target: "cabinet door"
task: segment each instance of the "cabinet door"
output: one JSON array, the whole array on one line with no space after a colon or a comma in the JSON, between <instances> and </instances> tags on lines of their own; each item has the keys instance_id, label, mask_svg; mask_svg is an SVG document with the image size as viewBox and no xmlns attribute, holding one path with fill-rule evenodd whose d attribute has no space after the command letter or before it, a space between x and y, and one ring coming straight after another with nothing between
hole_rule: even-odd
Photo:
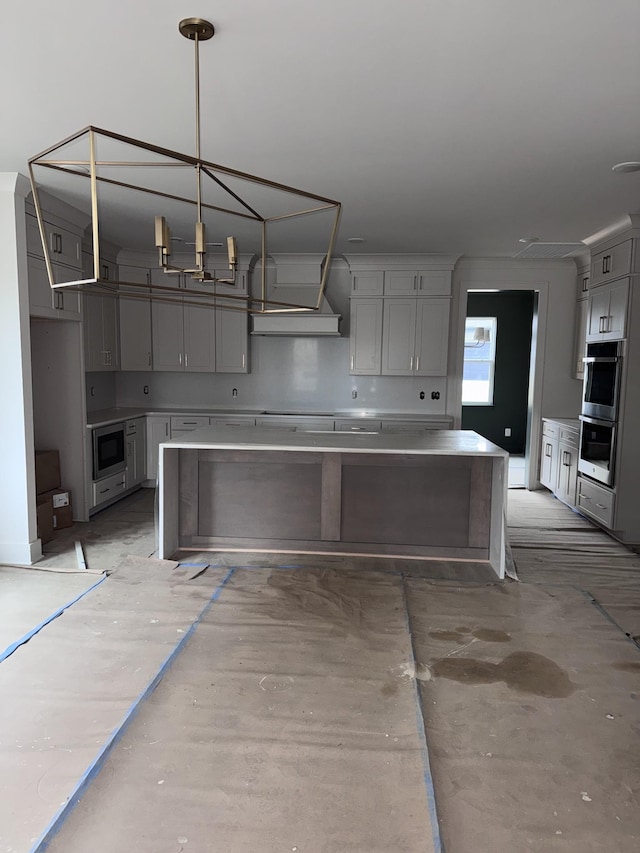
<instances>
[{"instance_id":1,"label":"cabinet door","mask_svg":"<svg viewBox=\"0 0 640 853\"><path fill-rule=\"evenodd\" d=\"M368 272L353 272L351 278L351 293L355 296L380 296L383 294L384 278L384 273L381 269Z\"/></svg>"},{"instance_id":2,"label":"cabinet door","mask_svg":"<svg viewBox=\"0 0 640 853\"><path fill-rule=\"evenodd\" d=\"M617 278L631 271L633 240L627 240L615 246L594 255L591 264L591 286L593 287L601 282Z\"/></svg>"},{"instance_id":3,"label":"cabinet door","mask_svg":"<svg viewBox=\"0 0 640 853\"><path fill-rule=\"evenodd\" d=\"M394 296L397 295L415 295L417 290L418 275L416 271L395 271L391 270L384 273L384 295Z\"/></svg>"},{"instance_id":4,"label":"cabinet door","mask_svg":"<svg viewBox=\"0 0 640 853\"><path fill-rule=\"evenodd\" d=\"M576 321L574 347L574 378L582 380L584 376L584 364L583 359L585 355L585 347L587 330L588 312L588 299L579 299L576 303Z\"/></svg>"},{"instance_id":5,"label":"cabinet door","mask_svg":"<svg viewBox=\"0 0 640 853\"><path fill-rule=\"evenodd\" d=\"M153 371L184 371L183 359L184 347L183 308L182 304L172 304L155 301L152 305L153 353Z\"/></svg>"},{"instance_id":6,"label":"cabinet door","mask_svg":"<svg viewBox=\"0 0 640 853\"><path fill-rule=\"evenodd\" d=\"M146 421L146 479L151 480L157 480L158 474L158 466L159 444L169 439L170 431L170 421L168 417L152 416L147 416Z\"/></svg>"},{"instance_id":7,"label":"cabinet door","mask_svg":"<svg viewBox=\"0 0 640 853\"><path fill-rule=\"evenodd\" d=\"M412 375L415 367L416 313L416 300L410 299L390 299L384 301L383 332L382 375Z\"/></svg>"},{"instance_id":8,"label":"cabinet door","mask_svg":"<svg viewBox=\"0 0 640 853\"><path fill-rule=\"evenodd\" d=\"M85 370L90 371L100 371L106 369L103 347L102 301L102 297L96 294L84 293L83 298L83 318L85 353Z\"/></svg>"},{"instance_id":9,"label":"cabinet door","mask_svg":"<svg viewBox=\"0 0 640 853\"><path fill-rule=\"evenodd\" d=\"M149 299L139 298L142 294L138 289L136 297L126 297L127 289L126 284L120 285L119 310L120 369L124 371L143 371L151 369L152 364L151 329L151 303ZM120 281L150 285L150 273L146 268L126 266L119 266L118 274Z\"/></svg>"},{"instance_id":10,"label":"cabinet door","mask_svg":"<svg viewBox=\"0 0 640 853\"><path fill-rule=\"evenodd\" d=\"M56 313L55 305L57 293L53 291L50 285L46 265L43 259L28 255L28 282L30 313L35 315L55 317Z\"/></svg>"},{"instance_id":11,"label":"cabinet door","mask_svg":"<svg viewBox=\"0 0 640 853\"><path fill-rule=\"evenodd\" d=\"M543 436L541 449L540 472L540 481L542 485L554 492L556 491L558 483L558 444L557 440Z\"/></svg>"},{"instance_id":12,"label":"cabinet door","mask_svg":"<svg viewBox=\"0 0 640 853\"><path fill-rule=\"evenodd\" d=\"M609 294L609 307L607 324L604 338L610 340L618 340L626 337L626 323L629 279L624 279L608 286Z\"/></svg>"},{"instance_id":13,"label":"cabinet door","mask_svg":"<svg viewBox=\"0 0 640 853\"><path fill-rule=\"evenodd\" d=\"M420 271L418 274L418 287L417 289L418 295L447 296L451 296L451 271Z\"/></svg>"},{"instance_id":14,"label":"cabinet door","mask_svg":"<svg viewBox=\"0 0 640 853\"><path fill-rule=\"evenodd\" d=\"M371 299L352 299L350 307L350 373L354 375L381 375L382 331L383 299Z\"/></svg>"},{"instance_id":15,"label":"cabinet door","mask_svg":"<svg viewBox=\"0 0 640 853\"><path fill-rule=\"evenodd\" d=\"M185 305L183 318L184 326L184 370L190 372L214 372L216 367L215 352L215 309L204 305L200 306Z\"/></svg>"},{"instance_id":16,"label":"cabinet door","mask_svg":"<svg viewBox=\"0 0 640 853\"><path fill-rule=\"evenodd\" d=\"M416 336L414 374L421 376L445 376L447 372L450 299L417 299L416 330Z\"/></svg>"},{"instance_id":17,"label":"cabinet door","mask_svg":"<svg viewBox=\"0 0 640 853\"><path fill-rule=\"evenodd\" d=\"M598 341L614 341L624 338L626 334L626 320L629 283L629 279L625 278L607 285L603 285L591 291L589 298L587 340L591 342Z\"/></svg>"},{"instance_id":18,"label":"cabinet door","mask_svg":"<svg viewBox=\"0 0 640 853\"><path fill-rule=\"evenodd\" d=\"M217 372L236 373L249 373L248 347L249 343L248 324L248 314L243 311L233 311L216 308L215 317L215 364Z\"/></svg>"},{"instance_id":19,"label":"cabinet door","mask_svg":"<svg viewBox=\"0 0 640 853\"><path fill-rule=\"evenodd\" d=\"M564 502L572 507L576 507L576 496L578 465L578 452L576 448L567 444L559 443L558 448L558 474L557 497Z\"/></svg>"},{"instance_id":20,"label":"cabinet door","mask_svg":"<svg viewBox=\"0 0 640 853\"><path fill-rule=\"evenodd\" d=\"M606 322L609 312L609 293L608 288L604 286L590 292L588 303L587 336L587 340L591 342L602 340Z\"/></svg>"}]
</instances>

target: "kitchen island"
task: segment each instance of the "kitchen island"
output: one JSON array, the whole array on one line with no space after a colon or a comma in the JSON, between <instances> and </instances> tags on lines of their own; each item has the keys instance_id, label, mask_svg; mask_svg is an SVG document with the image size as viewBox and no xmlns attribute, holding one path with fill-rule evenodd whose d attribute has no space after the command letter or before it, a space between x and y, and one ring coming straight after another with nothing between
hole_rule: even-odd
<instances>
[{"instance_id":1,"label":"kitchen island","mask_svg":"<svg viewBox=\"0 0 640 853\"><path fill-rule=\"evenodd\" d=\"M498 577L504 578L506 480L508 453L472 431L434 430L427 433L379 433L293 432L286 430L206 427L159 445L159 557L168 559L180 549L266 551L374 555L380 557L462 560L488 562Z\"/></svg>"}]
</instances>

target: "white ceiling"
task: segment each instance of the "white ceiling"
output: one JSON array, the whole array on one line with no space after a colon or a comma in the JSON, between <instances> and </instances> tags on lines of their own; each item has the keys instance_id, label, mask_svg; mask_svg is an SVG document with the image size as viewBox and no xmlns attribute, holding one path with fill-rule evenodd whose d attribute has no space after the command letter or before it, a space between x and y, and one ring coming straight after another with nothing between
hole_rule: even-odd
<instances>
[{"instance_id":1,"label":"white ceiling","mask_svg":"<svg viewBox=\"0 0 640 853\"><path fill-rule=\"evenodd\" d=\"M56 0L5 0L0 31L3 127L0 137L0 171L25 171L28 158L90 123L187 154L194 153L193 102L193 47L176 30L179 19L197 15L211 20L217 29L213 40L201 46L203 158L342 201L344 205L337 252L453 252L485 256L512 256L520 250L519 237L536 236L542 241L578 242L630 212L640 212L640 173L621 175L610 170L616 162L640 159L640 3L636 0L377 0L200 0ZM121 243L135 230L129 222L117 232ZM318 248L303 241L289 251ZM348 237L364 237L366 242L353 247Z\"/></svg>"}]
</instances>

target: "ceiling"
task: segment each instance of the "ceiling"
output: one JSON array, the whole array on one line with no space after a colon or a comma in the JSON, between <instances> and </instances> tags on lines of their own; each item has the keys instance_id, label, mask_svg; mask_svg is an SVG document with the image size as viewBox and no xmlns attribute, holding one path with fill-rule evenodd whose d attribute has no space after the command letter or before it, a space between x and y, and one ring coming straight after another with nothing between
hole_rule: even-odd
<instances>
[{"instance_id":1,"label":"ceiling","mask_svg":"<svg viewBox=\"0 0 640 853\"><path fill-rule=\"evenodd\" d=\"M193 46L177 33L178 20L197 15L215 23L216 36L201 46L202 157L209 160L343 202L338 253L441 252L481 256L514 256L522 247L518 238L534 236L542 242L578 242L630 212L640 212L640 174L612 173L614 163L640 159L640 4L635 0L483 0L270 0L153 0L57 0L8 0L3 4L0 49L4 126L0 139L0 171L26 171L28 158L90 124L188 154L194 154ZM109 235L124 246L153 231L147 220L161 212L155 199L143 217L122 210ZM301 229L287 251L318 251L308 230Z\"/></svg>"}]
</instances>

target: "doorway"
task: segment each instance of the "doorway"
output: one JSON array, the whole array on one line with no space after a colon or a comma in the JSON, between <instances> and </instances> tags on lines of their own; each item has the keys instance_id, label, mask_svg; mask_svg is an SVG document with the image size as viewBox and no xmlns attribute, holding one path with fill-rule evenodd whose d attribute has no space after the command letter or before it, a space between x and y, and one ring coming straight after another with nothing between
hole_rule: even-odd
<instances>
[{"instance_id":1,"label":"doorway","mask_svg":"<svg viewBox=\"0 0 640 853\"><path fill-rule=\"evenodd\" d=\"M467 297L464 352L462 416L462 429L471 429L509 452L509 488L525 488L531 403L532 341L537 299L534 290L504 290L500 291L469 291ZM480 382L484 383L483 394L477 391Z\"/></svg>"}]
</instances>

